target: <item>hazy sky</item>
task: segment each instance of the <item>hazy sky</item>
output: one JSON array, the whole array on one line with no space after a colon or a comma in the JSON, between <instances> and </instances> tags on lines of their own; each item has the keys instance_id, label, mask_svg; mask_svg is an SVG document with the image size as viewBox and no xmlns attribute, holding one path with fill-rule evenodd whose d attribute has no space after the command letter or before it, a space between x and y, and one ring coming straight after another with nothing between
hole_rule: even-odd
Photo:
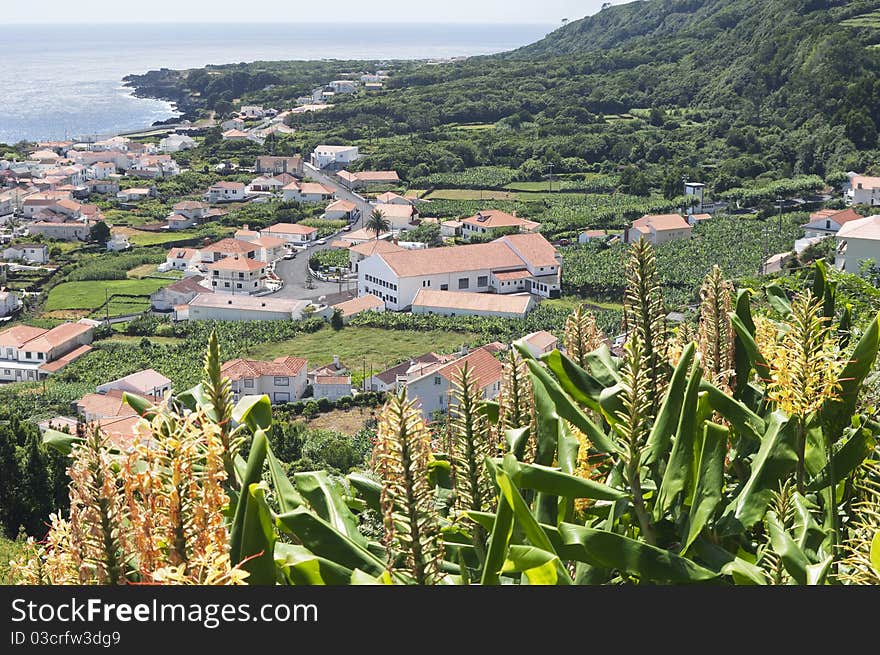
<instances>
[{"instance_id":1,"label":"hazy sky","mask_svg":"<svg viewBox=\"0 0 880 655\"><path fill-rule=\"evenodd\" d=\"M261 0L251 3L240 0L151 0L147 2L133 2L129 0L41 0L34 2L23 2L16 0L2 0L3 8L0 14L0 24L19 23L172 22L330 22L334 21L353 22L369 21L414 22L504 22L557 23L564 18L574 20L599 10L604 0L543 0L539 2L522 0L447 0L427 2L423 0L333 0L329 2L293 2L289 0ZM622 4L629 0L613 0L611 4Z\"/></svg>"}]
</instances>

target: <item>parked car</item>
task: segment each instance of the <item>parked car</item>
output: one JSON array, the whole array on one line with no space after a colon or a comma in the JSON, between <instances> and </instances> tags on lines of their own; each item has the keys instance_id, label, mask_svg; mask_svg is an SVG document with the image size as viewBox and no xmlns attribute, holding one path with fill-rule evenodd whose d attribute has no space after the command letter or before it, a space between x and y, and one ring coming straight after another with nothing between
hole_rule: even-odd
<instances>
[{"instance_id":1,"label":"parked car","mask_svg":"<svg viewBox=\"0 0 880 655\"><path fill-rule=\"evenodd\" d=\"M283 256L284 261L285 260L290 260L295 258L297 254L295 250L287 253Z\"/></svg>"},{"instance_id":2,"label":"parked car","mask_svg":"<svg viewBox=\"0 0 880 655\"><path fill-rule=\"evenodd\" d=\"M346 226L342 227L342 231L348 232L351 231L351 226L350 224L348 225L344 225Z\"/></svg>"},{"instance_id":3,"label":"parked car","mask_svg":"<svg viewBox=\"0 0 880 655\"><path fill-rule=\"evenodd\" d=\"M317 245L324 245L327 243L326 239L319 239L315 242L316 244Z\"/></svg>"}]
</instances>

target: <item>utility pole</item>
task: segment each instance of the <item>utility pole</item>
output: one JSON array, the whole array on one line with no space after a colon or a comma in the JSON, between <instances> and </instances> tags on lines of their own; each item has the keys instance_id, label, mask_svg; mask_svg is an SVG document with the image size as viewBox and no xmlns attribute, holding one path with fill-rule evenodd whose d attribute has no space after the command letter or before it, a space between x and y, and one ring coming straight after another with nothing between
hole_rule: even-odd
<instances>
[{"instance_id":1,"label":"utility pole","mask_svg":"<svg viewBox=\"0 0 880 655\"><path fill-rule=\"evenodd\" d=\"M549 192L553 192L552 191L553 171L554 165L551 161L548 165L549 171L548 182L549 180Z\"/></svg>"},{"instance_id":2,"label":"utility pole","mask_svg":"<svg viewBox=\"0 0 880 655\"><path fill-rule=\"evenodd\" d=\"M106 322L109 326L109 290L105 285L105 312Z\"/></svg>"},{"instance_id":3,"label":"utility pole","mask_svg":"<svg viewBox=\"0 0 880 655\"><path fill-rule=\"evenodd\" d=\"M782 230L782 200L783 200L781 196L777 196L778 206L779 210L778 219L778 232L781 236Z\"/></svg>"}]
</instances>

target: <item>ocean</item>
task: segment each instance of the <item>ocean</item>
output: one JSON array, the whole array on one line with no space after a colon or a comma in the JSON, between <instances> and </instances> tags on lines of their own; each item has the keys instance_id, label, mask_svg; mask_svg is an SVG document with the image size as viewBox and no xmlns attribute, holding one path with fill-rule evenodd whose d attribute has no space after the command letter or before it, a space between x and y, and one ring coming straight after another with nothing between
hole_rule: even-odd
<instances>
[{"instance_id":1,"label":"ocean","mask_svg":"<svg viewBox=\"0 0 880 655\"><path fill-rule=\"evenodd\" d=\"M20 140L52 140L110 134L142 128L177 115L168 102L136 98L122 84L123 76L163 68L175 69L260 60L370 59L421 59L488 54L509 50L536 41L557 27L549 24L363 24L248 24L234 25L216 24L145 24L1 25L5 69L0 78L0 142L14 143Z\"/></svg>"}]
</instances>

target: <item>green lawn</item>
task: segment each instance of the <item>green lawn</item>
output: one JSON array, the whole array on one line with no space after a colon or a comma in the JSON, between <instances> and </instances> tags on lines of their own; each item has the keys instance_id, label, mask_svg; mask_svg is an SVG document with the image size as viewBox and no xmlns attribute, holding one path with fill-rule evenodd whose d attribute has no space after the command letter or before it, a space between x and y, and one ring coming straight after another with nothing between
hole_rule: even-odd
<instances>
[{"instance_id":1,"label":"green lawn","mask_svg":"<svg viewBox=\"0 0 880 655\"><path fill-rule=\"evenodd\" d=\"M57 285L50 290L45 309L49 311L72 309L94 309L99 307L105 302L108 295L119 294L127 294L148 296L160 288L169 284L172 280L162 280L150 278L136 279L68 282ZM118 299L119 303L130 302L124 299Z\"/></svg>"},{"instance_id":2,"label":"green lawn","mask_svg":"<svg viewBox=\"0 0 880 655\"><path fill-rule=\"evenodd\" d=\"M495 125L494 123L485 123L481 124L462 124L450 126L455 129L464 130L483 130L494 129Z\"/></svg>"},{"instance_id":3,"label":"green lawn","mask_svg":"<svg viewBox=\"0 0 880 655\"><path fill-rule=\"evenodd\" d=\"M439 330L430 332L402 330L388 330L366 327L347 327L339 331L327 327L317 332L298 336L292 339L276 343L259 343L249 349L248 357L256 359L269 359L287 355L307 358L310 368L333 362L333 355L338 355L343 363L352 368L353 382L362 381L364 362L368 376L372 365L374 373L380 372L408 357L416 356L431 351L441 353L454 351L464 344L473 343L478 339L477 335L468 333L451 333Z\"/></svg>"},{"instance_id":4,"label":"green lawn","mask_svg":"<svg viewBox=\"0 0 880 655\"><path fill-rule=\"evenodd\" d=\"M176 280L182 279L183 275L182 271L174 269L161 273L157 271L157 265L148 263L136 267L127 271L127 276L130 278L140 279L148 277Z\"/></svg>"},{"instance_id":5,"label":"green lawn","mask_svg":"<svg viewBox=\"0 0 880 655\"><path fill-rule=\"evenodd\" d=\"M582 298L575 296L566 296L556 299L550 299L542 301L542 305L573 311L580 305L587 305L595 308L599 308L609 310L622 310L622 304L586 298Z\"/></svg>"}]
</instances>

